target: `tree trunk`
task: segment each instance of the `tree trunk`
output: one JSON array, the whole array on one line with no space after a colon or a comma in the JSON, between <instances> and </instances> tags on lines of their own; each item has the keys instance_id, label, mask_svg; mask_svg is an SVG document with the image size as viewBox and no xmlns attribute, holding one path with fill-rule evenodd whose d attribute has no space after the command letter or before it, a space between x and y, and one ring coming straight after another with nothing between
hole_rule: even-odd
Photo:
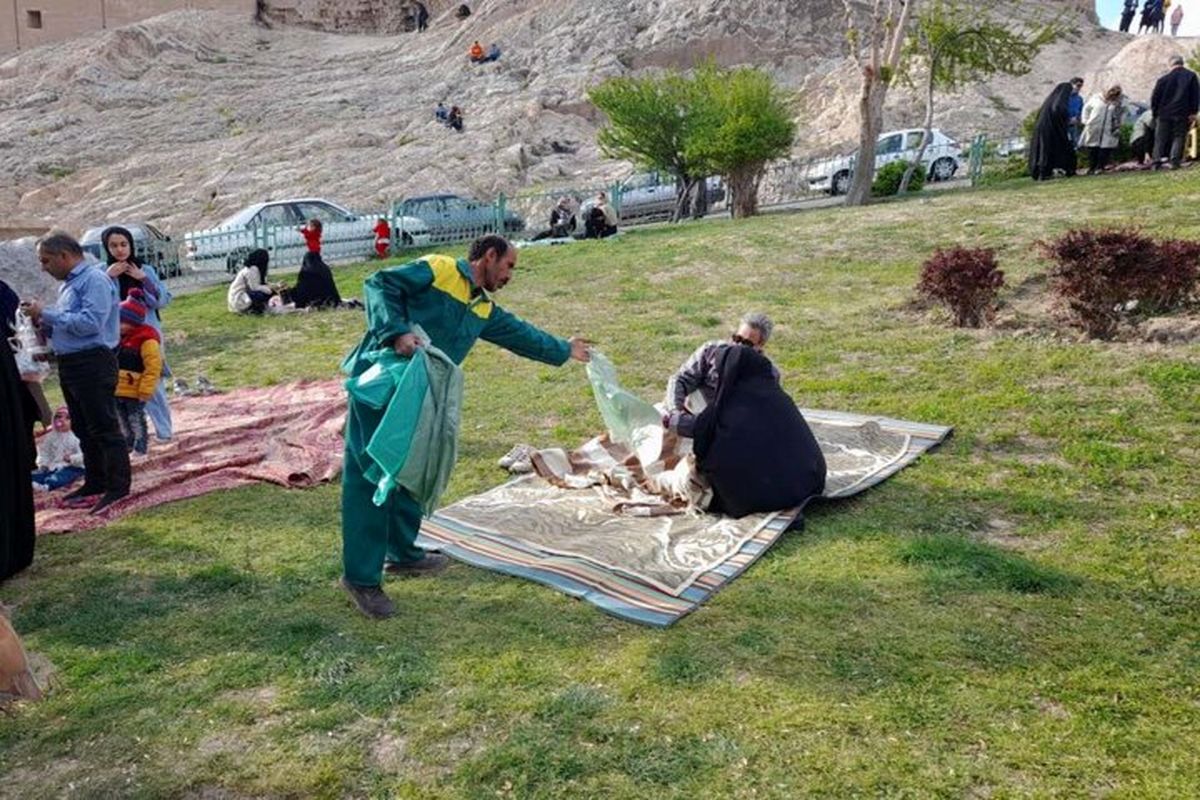
<instances>
[{"instance_id":1,"label":"tree trunk","mask_svg":"<svg viewBox=\"0 0 1200 800\"><path fill-rule=\"evenodd\" d=\"M708 213L709 207L707 189L707 183L708 179L707 176L696 181L691 194L690 207L690 214L693 219L699 219L703 217Z\"/></svg>"},{"instance_id":2,"label":"tree trunk","mask_svg":"<svg viewBox=\"0 0 1200 800\"><path fill-rule=\"evenodd\" d=\"M758 192L761 179L764 173L765 163L759 162L741 167L731 172L726 178L730 194L730 207L732 217L736 219L753 216L758 213Z\"/></svg>"},{"instance_id":3,"label":"tree trunk","mask_svg":"<svg viewBox=\"0 0 1200 800\"><path fill-rule=\"evenodd\" d=\"M922 165L923 158L931 139L934 108L934 65L932 61L929 66L929 75L926 88L926 108L923 139L915 157L906 170L898 189L898 195L906 193L915 170Z\"/></svg>"},{"instance_id":4,"label":"tree trunk","mask_svg":"<svg viewBox=\"0 0 1200 800\"><path fill-rule=\"evenodd\" d=\"M855 162L851 183L846 196L845 205L850 206L864 205L869 201L875 169L875 153L877 140L882 128L883 105L886 95L887 85L869 65L863 69L863 79L859 101L860 123L860 133L858 153Z\"/></svg>"},{"instance_id":5,"label":"tree trunk","mask_svg":"<svg viewBox=\"0 0 1200 800\"><path fill-rule=\"evenodd\" d=\"M689 212L691 195L696 179L682 175L677 175L675 188L676 192L675 203L670 220L673 223L681 221Z\"/></svg>"}]
</instances>

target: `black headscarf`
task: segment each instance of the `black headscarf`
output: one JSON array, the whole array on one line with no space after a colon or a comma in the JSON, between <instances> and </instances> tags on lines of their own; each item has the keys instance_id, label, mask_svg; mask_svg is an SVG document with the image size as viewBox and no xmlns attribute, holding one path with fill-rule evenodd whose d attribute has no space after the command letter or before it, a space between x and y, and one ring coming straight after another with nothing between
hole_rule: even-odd
<instances>
[{"instance_id":1,"label":"black headscarf","mask_svg":"<svg viewBox=\"0 0 1200 800\"><path fill-rule=\"evenodd\" d=\"M1069 134L1069 102L1073 92L1072 83L1064 82L1057 85L1048 96L1039 110L1029 148L1029 167L1031 175L1037 180L1051 177L1055 169L1061 169L1070 174L1074 174L1076 160L1075 149Z\"/></svg>"},{"instance_id":2,"label":"black headscarf","mask_svg":"<svg viewBox=\"0 0 1200 800\"><path fill-rule=\"evenodd\" d=\"M20 301L18 296L6 282L0 279L0 330L6 338L12 336L15 331L15 320Z\"/></svg>"},{"instance_id":3,"label":"black headscarf","mask_svg":"<svg viewBox=\"0 0 1200 800\"><path fill-rule=\"evenodd\" d=\"M134 237L128 229L120 226L109 226L102 231L101 240L107 264L111 265L117 262L109 247L109 238L115 234L123 235L130 244L130 255L127 261L140 269L144 268L142 264L136 255ZM124 273L118 277L119 295L122 300L126 299L130 290L134 288L142 288L142 281L137 280Z\"/></svg>"},{"instance_id":4,"label":"black headscarf","mask_svg":"<svg viewBox=\"0 0 1200 800\"><path fill-rule=\"evenodd\" d=\"M252 251L244 258L244 265L248 267L252 266L257 268L260 276L260 281L265 284L267 279L268 268L270 255L268 251L260 248Z\"/></svg>"}]
</instances>

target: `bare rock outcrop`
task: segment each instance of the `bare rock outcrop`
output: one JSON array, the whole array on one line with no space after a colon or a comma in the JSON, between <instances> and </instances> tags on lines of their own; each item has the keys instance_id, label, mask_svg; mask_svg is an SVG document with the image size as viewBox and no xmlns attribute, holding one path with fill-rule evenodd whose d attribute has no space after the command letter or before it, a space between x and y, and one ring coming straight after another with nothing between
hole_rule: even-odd
<instances>
[{"instance_id":1,"label":"bare rock outcrop","mask_svg":"<svg viewBox=\"0 0 1200 800\"><path fill-rule=\"evenodd\" d=\"M286 196L321 194L367 211L407 194L444 190L486 196L532 186L549 188L612 179L631 167L603 159L595 144L598 116L586 99L586 88L609 76L662 67L686 67L709 55L726 65L758 63L798 92L798 154L822 154L854 139L856 78L843 53L842 4L837 0L774 4L745 0L512 0L471 2L474 13L464 22L452 18L452 2L429 0L432 23L428 32L385 35L404 26L402 3L374 0L265 0L266 28L238 15L193 11L176 12L76 41L26 51L0 64L0 170L10 178L0 186L0 213L78 228L115 219L149 219L174 232L212 223L249 202ZM1019 9L1050 6L1079 17L1080 34L1047 50L1030 77L990 82L943 102L937 123L962 137L981 130L1009 133L1054 83L1072 74L1101 70L1131 39L1095 28L1087 3L1076 0L1009 4ZM432 107L441 100L464 108L467 128L458 135L432 120ZM495 64L471 65L464 52L475 39L501 44L504 56ZM889 126L915 122L921 112L911 96L897 92L889 109Z\"/></svg>"}]
</instances>

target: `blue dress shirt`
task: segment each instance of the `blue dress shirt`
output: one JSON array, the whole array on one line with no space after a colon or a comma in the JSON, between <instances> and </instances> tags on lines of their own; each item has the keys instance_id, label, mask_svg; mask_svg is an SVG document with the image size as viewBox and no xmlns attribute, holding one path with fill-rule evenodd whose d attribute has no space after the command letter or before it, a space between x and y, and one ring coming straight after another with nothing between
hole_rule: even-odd
<instances>
[{"instance_id":1,"label":"blue dress shirt","mask_svg":"<svg viewBox=\"0 0 1200 800\"><path fill-rule=\"evenodd\" d=\"M119 305L117 288L98 261L85 259L71 271L59 290L59 298L55 307L44 309L41 319L43 330L49 335L52 349L60 356L98 347L114 349L119 341Z\"/></svg>"}]
</instances>

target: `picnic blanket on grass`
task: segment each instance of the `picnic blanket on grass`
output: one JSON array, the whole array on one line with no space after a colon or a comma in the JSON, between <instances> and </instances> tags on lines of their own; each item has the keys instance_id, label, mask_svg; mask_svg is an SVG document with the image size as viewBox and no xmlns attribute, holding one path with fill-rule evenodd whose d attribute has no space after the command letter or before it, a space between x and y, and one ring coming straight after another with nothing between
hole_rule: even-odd
<instances>
[{"instance_id":1,"label":"picnic blanket on grass","mask_svg":"<svg viewBox=\"0 0 1200 800\"><path fill-rule=\"evenodd\" d=\"M567 476L632 468L635 479L642 477L628 448L600 436L569 454L551 479L529 475L443 508L424 522L418 544L484 568L540 582L587 601L622 619L659 627L668 626L695 609L740 574L763 553L797 520L800 508L734 519L695 512L634 515L622 512L629 495L602 483L571 491L551 483ZM801 410L821 446L828 465L825 499L849 497L890 477L950 435L949 427L831 411ZM546 463L561 464L563 457L543 459L542 472Z\"/></svg>"},{"instance_id":2,"label":"picnic blanket on grass","mask_svg":"<svg viewBox=\"0 0 1200 800\"><path fill-rule=\"evenodd\" d=\"M62 533L94 529L132 513L177 500L258 482L271 483L286 487L305 488L331 480L340 473L343 455L342 434L345 412L345 393L340 380L300 382L258 389L240 389L216 395L178 398L171 403L176 433L171 443L152 442L148 457L134 462L131 494L99 515L59 507L61 500L72 488L35 495L37 533Z\"/></svg>"}]
</instances>

